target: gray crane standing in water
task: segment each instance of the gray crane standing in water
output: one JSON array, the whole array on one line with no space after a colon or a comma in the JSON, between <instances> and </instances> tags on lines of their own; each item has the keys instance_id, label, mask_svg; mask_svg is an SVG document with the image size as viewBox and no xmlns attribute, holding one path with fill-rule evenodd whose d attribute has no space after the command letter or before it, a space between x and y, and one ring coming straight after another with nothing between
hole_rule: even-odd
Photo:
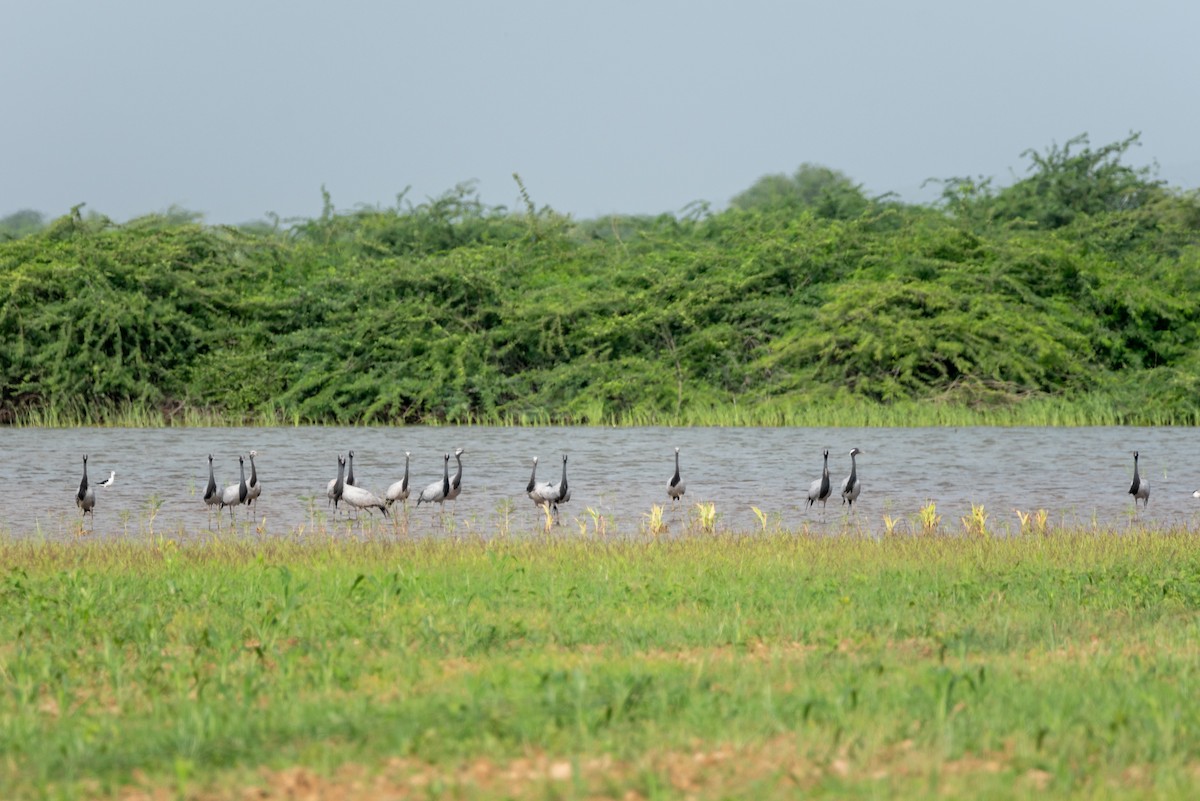
<instances>
[{"instance_id":1,"label":"gray crane standing in water","mask_svg":"<svg viewBox=\"0 0 1200 801\"><path fill-rule=\"evenodd\" d=\"M389 507L396 501L406 502L410 494L409 485L410 476L409 471L410 459L411 453L406 450L405 455L406 456L404 475L402 479L390 485L385 494L385 501Z\"/></svg>"},{"instance_id":2,"label":"gray crane standing in water","mask_svg":"<svg viewBox=\"0 0 1200 801\"><path fill-rule=\"evenodd\" d=\"M343 461L339 455L339 474L336 480L335 493L339 500L343 500L357 512L365 509L369 511L376 508L380 510L385 518L389 516L385 501L364 488L344 482Z\"/></svg>"},{"instance_id":3,"label":"gray crane standing in water","mask_svg":"<svg viewBox=\"0 0 1200 801\"><path fill-rule=\"evenodd\" d=\"M444 512L444 502L450 490L451 485L448 470L448 464L450 455L447 451L444 455L444 465L443 478L428 485L421 492L418 497L417 506L423 503L438 503Z\"/></svg>"},{"instance_id":4,"label":"gray crane standing in water","mask_svg":"<svg viewBox=\"0 0 1200 801\"><path fill-rule=\"evenodd\" d=\"M1150 493L1150 487L1149 483L1140 477L1138 466L1139 453L1134 450L1134 473L1132 483L1128 492L1134 496L1135 510L1139 499L1143 500L1143 508L1148 507L1148 501Z\"/></svg>"},{"instance_id":5,"label":"gray crane standing in water","mask_svg":"<svg viewBox=\"0 0 1200 801\"><path fill-rule=\"evenodd\" d=\"M335 486L339 479L335 477L328 482L327 489L327 505L332 504L337 511L342 496L342 492L338 491L335 497ZM352 450L348 452L348 457L349 468L347 473L343 473L342 478L342 485L354 485L353 462L354 453ZM339 464L339 470L347 460L339 454L338 458Z\"/></svg>"},{"instance_id":6,"label":"gray crane standing in water","mask_svg":"<svg viewBox=\"0 0 1200 801\"><path fill-rule=\"evenodd\" d=\"M862 487L857 475L856 462L856 456L862 453L859 448L855 447L850 450L849 454L852 461L852 466L850 474L841 484L841 496L843 500L843 504L849 504L852 510L853 503L858 499Z\"/></svg>"},{"instance_id":7,"label":"gray crane standing in water","mask_svg":"<svg viewBox=\"0 0 1200 801\"><path fill-rule=\"evenodd\" d=\"M221 495L218 490L218 487L213 470L213 454L208 454L209 470L209 475L203 498L208 510L210 528L212 520L212 507L221 503Z\"/></svg>"},{"instance_id":8,"label":"gray crane standing in water","mask_svg":"<svg viewBox=\"0 0 1200 801\"><path fill-rule=\"evenodd\" d=\"M255 458L258 455L256 450L250 450L249 455L251 466L251 476L248 485L248 495L246 501L249 513L249 505L253 503L255 516L257 511L257 500L261 494L262 490L262 486L258 479L256 471Z\"/></svg>"},{"instance_id":9,"label":"gray crane standing in water","mask_svg":"<svg viewBox=\"0 0 1200 801\"><path fill-rule=\"evenodd\" d=\"M557 485L553 485L551 488L557 491L557 497L551 501L551 505L561 525L561 517L559 513L559 505L567 502L571 499L571 494L567 476L567 467L568 455L564 453L562 456L562 471L560 481Z\"/></svg>"},{"instance_id":10,"label":"gray crane standing in water","mask_svg":"<svg viewBox=\"0 0 1200 801\"><path fill-rule=\"evenodd\" d=\"M329 501L334 504L335 510L340 502L344 488L345 468L345 458L339 454L337 457L338 467L337 476L331 480L328 492Z\"/></svg>"},{"instance_id":11,"label":"gray crane standing in water","mask_svg":"<svg viewBox=\"0 0 1200 801\"><path fill-rule=\"evenodd\" d=\"M94 489L89 484L87 473L88 454L84 454L82 458L83 464L83 472L81 481L77 492L75 496L77 507L81 509L81 521L89 512L93 515L92 519L94 527L94 516L95 494Z\"/></svg>"},{"instance_id":12,"label":"gray crane standing in water","mask_svg":"<svg viewBox=\"0 0 1200 801\"><path fill-rule=\"evenodd\" d=\"M461 492L462 474L463 470L461 458L462 454L465 453L465 449L460 447L455 450L454 454L457 464L457 469L456 473L450 480L450 484L449 491L446 493L445 500L456 500Z\"/></svg>"},{"instance_id":13,"label":"gray crane standing in water","mask_svg":"<svg viewBox=\"0 0 1200 801\"><path fill-rule=\"evenodd\" d=\"M239 455L240 479L238 484L230 485L223 490L220 502L220 509L230 507L231 521L234 522L234 507L246 502L249 492L244 469L244 457Z\"/></svg>"},{"instance_id":14,"label":"gray crane standing in water","mask_svg":"<svg viewBox=\"0 0 1200 801\"><path fill-rule=\"evenodd\" d=\"M537 482L536 477L536 471L540 457L534 456L532 462L532 469L531 476L526 488L526 493L536 505L545 507L556 493L549 482Z\"/></svg>"},{"instance_id":15,"label":"gray crane standing in water","mask_svg":"<svg viewBox=\"0 0 1200 801\"><path fill-rule=\"evenodd\" d=\"M681 478L680 472L679 461L680 448L675 446L675 468L674 473L667 487L667 494L671 498L673 507L676 501L680 501L685 493L686 487Z\"/></svg>"},{"instance_id":16,"label":"gray crane standing in water","mask_svg":"<svg viewBox=\"0 0 1200 801\"><path fill-rule=\"evenodd\" d=\"M542 509L546 517L546 525L547 531L552 524L551 507L556 508L557 499L561 488L548 482L537 482L536 473L539 459L536 455L533 459L531 475L526 488L526 493L535 504Z\"/></svg>"},{"instance_id":17,"label":"gray crane standing in water","mask_svg":"<svg viewBox=\"0 0 1200 801\"><path fill-rule=\"evenodd\" d=\"M810 508L816 501L820 501L824 510L826 502L831 494L831 483L829 475L828 462L829 452L827 448L823 451L824 463L821 478L812 482L807 495L807 504Z\"/></svg>"}]
</instances>

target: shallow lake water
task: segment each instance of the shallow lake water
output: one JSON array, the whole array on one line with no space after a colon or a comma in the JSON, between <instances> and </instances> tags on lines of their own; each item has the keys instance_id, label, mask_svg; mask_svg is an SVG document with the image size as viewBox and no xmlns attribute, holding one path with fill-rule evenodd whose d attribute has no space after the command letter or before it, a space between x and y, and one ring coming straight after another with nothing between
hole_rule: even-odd
<instances>
[{"instance_id":1,"label":"shallow lake water","mask_svg":"<svg viewBox=\"0 0 1200 801\"><path fill-rule=\"evenodd\" d=\"M217 528L202 500L211 452L220 486L238 482L238 456L254 448L263 491L252 526L242 508L235 517L241 531L282 537L336 520L336 531L355 532L347 517L326 507L325 486L337 473L337 455L354 450L357 483L379 494L403 475L405 450L411 452L412 501L401 515L411 536L481 535L540 530L544 516L524 494L533 456L540 456L538 480L557 481L566 452L573 499L562 507L563 532L595 531L595 515L602 516L608 535L637 535L653 505L662 505L671 531L681 530L698 501L715 503L719 528L749 533L760 526L752 506L766 514L768 525L838 532L847 526L882 532L884 516L901 519L897 529L908 531L919 508L934 500L947 530L958 530L973 504L983 504L990 528L1018 531L1017 510L1048 509L1051 523L1103 527L1200 525L1200 501L1191 495L1200 485L1200 428L783 428L423 427L365 427L105 429L4 429L0 465L0 532L12 537L67 538L78 534L80 515L74 502L85 452L93 485L117 471L113 487L96 489L95 519L85 525L92 537L187 536ZM442 453L465 447L463 492L440 519L437 506L413 504L418 490L441 477ZM857 464L864 491L851 513L842 504L836 489L849 472L851 447L862 449ZM835 492L826 508L806 506L807 488L819 476L826 447ZM1152 486L1149 508L1135 512L1129 489L1135 448L1141 452L1141 474ZM686 501L674 512L666 493L676 447L680 447ZM220 527L229 530L229 511L225 511Z\"/></svg>"}]
</instances>

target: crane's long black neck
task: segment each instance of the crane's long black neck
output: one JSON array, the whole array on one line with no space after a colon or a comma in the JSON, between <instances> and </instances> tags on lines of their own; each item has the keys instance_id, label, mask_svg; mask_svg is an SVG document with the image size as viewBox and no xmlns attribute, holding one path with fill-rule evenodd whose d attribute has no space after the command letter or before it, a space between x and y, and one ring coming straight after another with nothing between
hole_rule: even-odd
<instances>
[{"instance_id":1,"label":"crane's long black neck","mask_svg":"<svg viewBox=\"0 0 1200 801\"><path fill-rule=\"evenodd\" d=\"M678 485L681 479L679 465L679 452L677 450L675 456L675 471L670 483L672 487Z\"/></svg>"},{"instance_id":2,"label":"crane's long black neck","mask_svg":"<svg viewBox=\"0 0 1200 801\"><path fill-rule=\"evenodd\" d=\"M823 498L828 496L831 489L828 465L828 452L826 451L824 455L824 461L821 482L818 497Z\"/></svg>"},{"instance_id":3,"label":"crane's long black neck","mask_svg":"<svg viewBox=\"0 0 1200 801\"><path fill-rule=\"evenodd\" d=\"M451 485L456 488L461 485L462 475L462 469L461 454L456 452L455 457L457 464L457 471L452 480Z\"/></svg>"},{"instance_id":4,"label":"crane's long black neck","mask_svg":"<svg viewBox=\"0 0 1200 801\"><path fill-rule=\"evenodd\" d=\"M253 487L257 486L257 479L256 468L253 454L250 458L252 470L251 471L251 475L249 483L249 487L253 488Z\"/></svg>"},{"instance_id":5,"label":"crane's long black neck","mask_svg":"<svg viewBox=\"0 0 1200 801\"><path fill-rule=\"evenodd\" d=\"M204 498L206 500L212 497L217 492L217 486L213 469L213 459L212 455L209 455L209 476Z\"/></svg>"},{"instance_id":6,"label":"crane's long black neck","mask_svg":"<svg viewBox=\"0 0 1200 801\"><path fill-rule=\"evenodd\" d=\"M355 484L353 470L353 460L354 456L352 450L348 455L348 468L345 480L345 484L353 485Z\"/></svg>"},{"instance_id":7,"label":"crane's long black neck","mask_svg":"<svg viewBox=\"0 0 1200 801\"><path fill-rule=\"evenodd\" d=\"M444 473L442 494L444 498L449 493L451 485L449 477L448 468L449 454L446 454L444 460Z\"/></svg>"},{"instance_id":8,"label":"crane's long black neck","mask_svg":"<svg viewBox=\"0 0 1200 801\"><path fill-rule=\"evenodd\" d=\"M80 485L77 494L77 498L82 501L85 496L89 486L87 471L87 456L83 455L83 473Z\"/></svg>"},{"instance_id":9,"label":"crane's long black neck","mask_svg":"<svg viewBox=\"0 0 1200 801\"><path fill-rule=\"evenodd\" d=\"M1138 454L1135 453L1135 470L1131 487L1130 486L1129 494L1136 495L1140 487L1140 476L1138 468Z\"/></svg>"},{"instance_id":10,"label":"crane's long black neck","mask_svg":"<svg viewBox=\"0 0 1200 801\"><path fill-rule=\"evenodd\" d=\"M567 458L564 454L563 460L562 475L560 483L559 492L558 496L560 501L567 494L568 490L567 467Z\"/></svg>"},{"instance_id":11,"label":"crane's long black neck","mask_svg":"<svg viewBox=\"0 0 1200 801\"><path fill-rule=\"evenodd\" d=\"M405 470L402 482L402 490L407 492L409 485L409 468L410 456L406 454Z\"/></svg>"},{"instance_id":12,"label":"crane's long black neck","mask_svg":"<svg viewBox=\"0 0 1200 801\"><path fill-rule=\"evenodd\" d=\"M345 460L339 455L338 460L339 467L334 489L334 495L335 509L342 496L345 483Z\"/></svg>"},{"instance_id":13,"label":"crane's long black neck","mask_svg":"<svg viewBox=\"0 0 1200 801\"><path fill-rule=\"evenodd\" d=\"M526 489L527 494L535 489L536 483L536 471L538 463L536 459L534 461L530 479Z\"/></svg>"},{"instance_id":14,"label":"crane's long black neck","mask_svg":"<svg viewBox=\"0 0 1200 801\"><path fill-rule=\"evenodd\" d=\"M249 491L246 479L244 467L244 460L239 458L240 473L239 490L239 503L244 503Z\"/></svg>"},{"instance_id":15,"label":"crane's long black neck","mask_svg":"<svg viewBox=\"0 0 1200 801\"><path fill-rule=\"evenodd\" d=\"M856 474L856 454L851 454L852 463L852 467L847 488L849 489L853 489L855 485L857 477Z\"/></svg>"}]
</instances>

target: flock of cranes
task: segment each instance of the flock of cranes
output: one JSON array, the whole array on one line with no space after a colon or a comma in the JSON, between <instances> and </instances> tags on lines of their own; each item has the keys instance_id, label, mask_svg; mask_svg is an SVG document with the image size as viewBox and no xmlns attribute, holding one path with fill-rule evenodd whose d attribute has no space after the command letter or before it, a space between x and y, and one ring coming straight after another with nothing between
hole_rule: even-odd
<instances>
[{"instance_id":1,"label":"flock of cranes","mask_svg":"<svg viewBox=\"0 0 1200 801\"><path fill-rule=\"evenodd\" d=\"M327 499L336 509L342 501L357 512L378 510L386 518L395 502L407 503L410 496L409 473L411 453L406 451L403 478L390 485L382 497L356 484L353 469L354 452L349 450L347 458L339 454L337 475L327 483ZM209 470L203 500L208 509L210 526L214 509L219 523L222 512L228 507L232 522L236 507L244 505L257 511L257 501L262 491L255 464L256 450L250 450L250 478L246 479L245 458L239 455L239 481L222 489L218 487L213 470L213 454L208 454ZM567 474L568 455L563 453L561 478L555 483L537 481L538 456L533 457L531 474L525 490L527 496L545 512L548 527L553 517L561 522L559 506L570 501L571 491ZM449 471L450 452L444 453L442 478L429 484L417 494L416 505L437 503L444 512L444 502L457 499L462 488L464 448L458 448L452 453L458 466L452 477ZM829 472L829 449L824 449L821 476L812 482L807 494L807 506L812 508L819 500L823 511L826 503L833 495L833 485ZM851 463L850 473L840 484L841 502L852 509L863 488L857 473L856 456L865 453L855 446L849 452ZM82 518L91 513L95 518L96 493L88 478L88 455L84 453L82 478L75 499ZM1140 499L1144 508L1148 506L1150 485L1139 473L1139 453L1134 451L1134 474L1128 493L1133 496L1135 508ZM680 472L680 449L675 447L675 470L666 487L666 493L673 506L682 499L687 489ZM99 487L110 487L115 481L115 471L111 471L108 478ZM1200 489L1192 494L1200 499Z\"/></svg>"},{"instance_id":2,"label":"flock of cranes","mask_svg":"<svg viewBox=\"0 0 1200 801\"><path fill-rule=\"evenodd\" d=\"M390 485L382 497L356 484L353 470L354 450L345 456L337 455L338 469L337 476L329 481L326 489L327 503L337 509L343 501L357 512L378 510L387 519L394 502L406 503L410 497L410 469L411 453L406 451L403 478ZM250 450L249 457L251 472L248 480L245 471L245 457L239 456L239 481L222 489L216 482L212 454L208 455L208 477L203 496L211 525L214 509L219 523L223 510L228 509L232 522L236 507L243 505L257 509L256 502L262 491L255 464L256 450ZM560 505L571 501L571 490L567 473L568 455L563 453L560 479L554 483L537 480L538 457L533 457L531 474L525 490L527 496L546 513L548 527L553 519L561 522ZM445 501L456 500L461 492L463 475L462 455L467 451L460 447L452 453L458 467L452 477L449 471L450 452L443 454L443 478L429 484L416 495L416 505L437 503L443 511ZM852 464L850 475L841 484L842 503L852 506L862 490L858 479L855 457L863 451L854 447L850 452ZM75 500L83 516L91 513L94 521L95 491L89 484L87 473L87 454L83 458L83 475ZM808 496L809 507L819 500L823 507L831 494L828 464L829 451L825 449L822 477L813 483ZM665 489L673 506L683 498L687 487L680 474L680 449L676 446L674 472ZM111 486L115 479L115 471L100 486Z\"/></svg>"}]
</instances>

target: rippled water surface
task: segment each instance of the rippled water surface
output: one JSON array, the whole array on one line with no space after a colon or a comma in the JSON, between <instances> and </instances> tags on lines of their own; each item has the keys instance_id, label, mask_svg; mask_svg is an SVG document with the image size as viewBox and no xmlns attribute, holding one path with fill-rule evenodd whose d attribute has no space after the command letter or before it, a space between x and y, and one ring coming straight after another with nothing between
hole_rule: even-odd
<instances>
[{"instance_id":1,"label":"rippled water surface","mask_svg":"<svg viewBox=\"0 0 1200 801\"><path fill-rule=\"evenodd\" d=\"M212 452L219 485L237 483L237 456L255 448L263 491L255 518L268 535L284 535L336 516L326 506L325 487L336 474L336 456L354 449L356 483L380 494L403 474L404 452L410 450L413 492L441 477L442 452L465 447L463 490L458 502L447 503L447 525L439 524L435 508L410 506L407 515L410 534L481 534L538 529L543 517L524 494L533 455L540 456L539 480L557 481L563 452L568 454L572 501L563 507L564 529L594 528L592 511L605 518L609 533L636 533L654 503L667 507L666 520L677 530L699 500L716 503L720 527L749 532L759 525L751 507L762 509L772 524L840 531L848 517L836 493L826 509L805 507L807 487L820 476L822 448L830 449L830 475L836 487L850 470L849 448L859 446L858 469L864 489L850 521L880 531L884 514L907 521L929 500L936 501L945 526L957 527L973 503L985 505L991 526L1017 528L1016 510L1049 509L1051 522L1124 527L1134 519L1153 526L1200 524L1200 501L1190 496L1200 485L1200 429L1184 428L553 428L425 427L383 428L307 428L89 429L9 429L0 431L4 459L0 460L0 530L12 536L74 537L80 517L73 500L81 474L81 454L89 453L89 478L96 484L117 471L113 487L97 490L94 530L97 537L204 532L210 523L202 497L207 477L207 455ZM1152 486L1149 508L1134 515L1129 489L1135 448L1141 452L1141 474ZM686 505L673 514L666 493L675 447L680 446Z\"/></svg>"}]
</instances>

